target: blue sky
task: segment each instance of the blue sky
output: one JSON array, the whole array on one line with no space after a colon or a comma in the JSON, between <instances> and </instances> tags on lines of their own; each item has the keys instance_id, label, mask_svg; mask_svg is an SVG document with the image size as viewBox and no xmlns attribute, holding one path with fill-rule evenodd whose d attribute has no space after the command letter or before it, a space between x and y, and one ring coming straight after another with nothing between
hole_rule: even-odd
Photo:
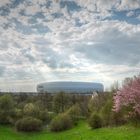
<instances>
[{"instance_id":1,"label":"blue sky","mask_svg":"<svg viewBox=\"0 0 140 140\"><path fill-rule=\"evenodd\" d=\"M138 74L140 71L140 0L83 0L0 0L0 89L3 91L36 91L36 84L47 81L83 81L100 82L104 84L106 88L110 86L116 80L120 81L124 78Z\"/></svg>"}]
</instances>

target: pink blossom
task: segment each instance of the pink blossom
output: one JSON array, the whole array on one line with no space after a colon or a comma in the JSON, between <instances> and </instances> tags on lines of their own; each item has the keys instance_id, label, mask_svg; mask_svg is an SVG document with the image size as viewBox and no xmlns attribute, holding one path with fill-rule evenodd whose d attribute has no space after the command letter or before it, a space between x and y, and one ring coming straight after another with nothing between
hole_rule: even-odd
<instances>
[{"instance_id":1,"label":"pink blossom","mask_svg":"<svg viewBox=\"0 0 140 140\"><path fill-rule=\"evenodd\" d=\"M136 76L138 77L134 77L131 81L127 83L118 91L116 91L118 92L114 94L114 103L113 110L117 112L121 110L123 106L124 107L128 107L132 110L131 111L127 113L131 114L135 114L135 113L139 115L140 115L140 76Z\"/></svg>"}]
</instances>

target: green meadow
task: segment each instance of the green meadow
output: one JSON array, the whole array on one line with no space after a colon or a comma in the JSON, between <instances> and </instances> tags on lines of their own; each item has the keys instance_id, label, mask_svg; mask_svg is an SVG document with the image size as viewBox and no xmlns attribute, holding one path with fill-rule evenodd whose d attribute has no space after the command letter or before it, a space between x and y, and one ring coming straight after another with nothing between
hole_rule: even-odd
<instances>
[{"instance_id":1,"label":"green meadow","mask_svg":"<svg viewBox=\"0 0 140 140\"><path fill-rule=\"evenodd\" d=\"M130 125L121 126L117 127L113 127L103 128L93 130L84 122L80 122L78 125L70 130L65 131L61 132L50 132L46 129L40 132L32 132L28 133L18 132L12 127L8 126L0 126L0 140L140 140L140 128L136 128Z\"/></svg>"}]
</instances>

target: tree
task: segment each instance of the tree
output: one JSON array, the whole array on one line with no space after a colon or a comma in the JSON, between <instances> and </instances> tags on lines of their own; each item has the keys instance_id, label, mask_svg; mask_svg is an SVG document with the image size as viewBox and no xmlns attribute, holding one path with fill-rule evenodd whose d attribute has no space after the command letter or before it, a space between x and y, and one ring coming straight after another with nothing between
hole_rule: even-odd
<instances>
[{"instance_id":1,"label":"tree","mask_svg":"<svg viewBox=\"0 0 140 140\"><path fill-rule=\"evenodd\" d=\"M15 112L14 107L14 103L13 99L11 95L6 95L8 94L1 96L0 99L0 123L7 124L7 123L11 123L12 119L12 115L13 116Z\"/></svg>"},{"instance_id":2,"label":"tree","mask_svg":"<svg viewBox=\"0 0 140 140\"><path fill-rule=\"evenodd\" d=\"M126 112L129 117L131 117L138 118L140 121L140 76L136 76L130 80L127 80L120 90L118 90L114 97L114 105L113 110L116 112L118 112L125 108L125 114Z\"/></svg>"},{"instance_id":3,"label":"tree","mask_svg":"<svg viewBox=\"0 0 140 140\"><path fill-rule=\"evenodd\" d=\"M101 112L102 124L104 126L106 126L111 125L112 121L112 117L111 119L113 113L112 110L112 103L113 105L112 101L112 97L110 97L101 109L100 114Z\"/></svg>"},{"instance_id":4,"label":"tree","mask_svg":"<svg viewBox=\"0 0 140 140\"><path fill-rule=\"evenodd\" d=\"M39 112L39 108L32 103L28 103L24 106L23 110L24 114L28 116L35 116L33 117L38 116Z\"/></svg>"},{"instance_id":5,"label":"tree","mask_svg":"<svg viewBox=\"0 0 140 140\"><path fill-rule=\"evenodd\" d=\"M49 120L48 110L44 108L44 109L37 105L32 103L28 103L24 106L23 111L24 115L27 116L36 118L42 120L44 122L48 122Z\"/></svg>"},{"instance_id":6,"label":"tree","mask_svg":"<svg viewBox=\"0 0 140 140\"><path fill-rule=\"evenodd\" d=\"M95 98L91 98L91 100L89 102L88 107L91 113L92 112L100 112L100 111L104 105L105 105L109 98L110 98L111 94L107 92L108 93L104 93L98 94L95 96L93 97Z\"/></svg>"},{"instance_id":7,"label":"tree","mask_svg":"<svg viewBox=\"0 0 140 140\"><path fill-rule=\"evenodd\" d=\"M39 93L39 95L37 97L37 102L39 103L40 101L40 106L44 107L42 108L47 108L50 112L52 109L52 95L48 93Z\"/></svg>"},{"instance_id":8,"label":"tree","mask_svg":"<svg viewBox=\"0 0 140 140\"><path fill-rule=\"evenodd\" d=\"M53 99L53 107L55 112L57 113L61 113L65 111L68 107L69 103L69 96L64 93L65 92L59 92L61 93L56 94Z\"/></svg>"},{"instance_id":9,"label":"tree","mask_svg":"<svg viewBox=\"0 0 140 140\"><path fill-rule=\"evenodd\" d=\"M81 109L79 105L80 104L76 104L74 105L67 110L69 111L65 112L70 116L72 120L75 125L77 124L79 119L80 119L81 115Z\"/></svg>"},{"instance_id":10,"label":"tree","mask_svg":"<svg viewBox=\"0 0 140 140\"><path fill-rule=\"evenodd\" d=\"M111 92L115 92L119 89L119 85L118 81L113 81L115 82L111 85L110 90Z\"/></svg>"}]
</instances>

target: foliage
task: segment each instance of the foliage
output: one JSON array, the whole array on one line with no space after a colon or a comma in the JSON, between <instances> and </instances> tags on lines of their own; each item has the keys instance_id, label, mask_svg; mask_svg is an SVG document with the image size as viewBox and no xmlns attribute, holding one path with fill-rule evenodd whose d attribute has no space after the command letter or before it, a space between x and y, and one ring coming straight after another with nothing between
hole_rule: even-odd
<instances>
[{"instance_id":1,"label":"foliage","mask_svg":"<svg viewBox=\"0 0 140 140\"><path fill-rule=\"evenodd\" d=\"M111 120L113 119L111 118L113 113L112 109L113 101L112 103L112 98L111 96L102 108L100 112L102 120L102 125L105 126L112 125L113 122Z\"/></svg>"},{"instance_id":2,"label":"foliage","mask_svg":"<svg viewBox=\"0 0 140 140\"><path fill-rule=\"evenodd\" d=\"M24 106L23 111L25 116L29 116L37 118L43 121L44 122L48 123L50 120L48 113L48 110L47 109L39 108L41 107L37 105L32 103L28 103Z\"/></svg>"},{"instance_id":3,"label":"foliage","mask_svg":"<svg viewBox=\"0 0 140 140\"><path fill-rule=\"evenodd\" d=\"M16 125L16 129L19 131L24 131L28 132L33 131L40 131L42 126L42 124L41 120L31 117L26 117L24 118L23 118L17 121L15 127Z\"/></svg>"},{"instance_id":4,"label":"foliage","mask_svg":"<svg viewBox=\"0 0 140 140\"><path fill-rule=\"evenodd\" d=\"M53 99L53 108L56 113L61 113L65 111L68 107L69 101L69 96L63 92L59 92L61 93L56 94Z\"/></svg>"},{"instance_id":5,"label":"foliage","mask_svg":"<svg viewBox=\"0 0 140 140\"><path fill-rule=\"evenodd\" d=\"M41 120L45 123L49 123L51 119L51 114L50 116L47 109L44 110L40 110L37 118Z\"/></svg>"},{"instance_id":6,"label":"foliage","mask_svg":"<svg viewBox=\"0 0 140 140\"><path fill-rule=\"evenodd\" d=\"M121 89L117 91L117 92L114 97L114 106L113 110L116 112L118 112L125 108L125 115L128 115L128 117L133 118L137 117L139 121L140 119L140 76L136 76L138 77L135 77L130 80L130 79L126 82L125 83Z\"/></svg>"},{"instance_id":7,"label":"foliage","mask_svg":"<svg viewBox=\"0 0 140 140\"><path fill-rule=\"evenodd\" d=\"M100 111L102 108L106 103L110 95L109 93L100 93L102 94L97 94L92 97L89 102L88 107L91 113L92 112L100 112Z\"/></svg>"},{"instance_id":8,"label":"foliage","mask_svg":"<svg viewBox=\"0 0 140 140\"><path fill-rule=\"evenodd\" d=\"M124 125L127 121L125 117L122 115L124 114L123 109L122 111L116 112L112 112L110 117L110 121L111 125L117 126L122 125Z\"/></svg>"},{"instance_id":9,"label":"foliage","mask_svg":"<svg viewBox=\"0 0 140 140\"><path fill-rule=\"evenodd\" d=\"M61 114L60 114L53 119L50 124L50 130L53 131L60 131L70 129L72 126L72 121L69 115L65 113Z\"/></svg>"},{"instance_id":10,"label":"foliage","mask_svg":"<svg viewBox=\"0 0 140 140\"><path fill-rule=\"evenodd\" d=\"M39 108L32 103L28 103L24 106L23 110L24 114L28 116L33 116L34 117L38 116L39 112Z\"/></svg>"},{"instance_id":11,"label":"foliage","mask_svg":"<svg viewBox=\"0 0 140 140\"><path fill-rule=\"evenodd\" d=\"M88 123L89 121L89 124L92 129L101 128L102 126L102 122L101 118L98 114L94 113L90 116Z\"/></svg>"},{"instance_id":12,"label":"foliage","mask_svg":"<svg viewBox=\"0 0 140 140\"><path fill-rule=\"evenodd\" d=\"M7 95L4 95L0 97L0 123L7 124L12 122L13 118L12 118L15 113L14 106L14 102L12 96L5 94Z\"/></svg>"},{"instance_id":13,"label":"foliage","mask_svg":"<svg viewBox=\"0 0 140 140\"><path fill-rule=\"evenodd\" d=\"M89 114L88 103L91 97L92 96L79 95L78 99L78 103L81 110L81 114L82 116L87 117Z\"/></svg>"},{"instance_id":14,"label":"foliage","mask_svg":"<svg viewBox=\"0 0 140 140\"><path fill-rule=\"evenodd\" d=\"M81 116L81 109L78 104L73 105L70 109L69 107L69 110L67 112L67 113L71 118L74 124L77 124L79 119Z\"/></svg>"},{"instance_id":15,"label":"foliage","mask_svg":"<svg viewBox=\"0 0 140 140\"><path fill-rule=\"evenodd\" d=\"M47 93L39 93L39 95L37 97L37 105L38 103L40 107L41 106L42 108L46 108L49 110L47 111L52 111L52 102L53 96L51 94Z\"/></svg>"}]
</instances>

